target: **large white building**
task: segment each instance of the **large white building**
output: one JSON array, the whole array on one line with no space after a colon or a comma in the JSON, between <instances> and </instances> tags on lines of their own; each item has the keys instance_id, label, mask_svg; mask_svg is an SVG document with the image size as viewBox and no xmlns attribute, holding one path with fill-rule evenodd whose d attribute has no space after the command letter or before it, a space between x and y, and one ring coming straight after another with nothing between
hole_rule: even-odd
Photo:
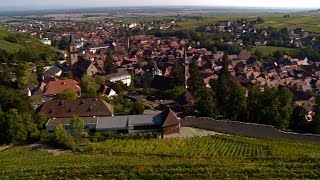
<instances>
[{"instance_id":1,"label":"large white building","mask_svg":"<svg viewBox=\"0 0 320 180\"><path fill-rule=\"evenodd\" d=\"M104 76L104 79L109 82L114 83L118 81L122 81L122 83L128 85L126 86L130 86L131 84L131 80L132 82L131 76L127 70L125 69L118 69L118 72L116 73L111 74Z\"/></svg>"}]
</instances>

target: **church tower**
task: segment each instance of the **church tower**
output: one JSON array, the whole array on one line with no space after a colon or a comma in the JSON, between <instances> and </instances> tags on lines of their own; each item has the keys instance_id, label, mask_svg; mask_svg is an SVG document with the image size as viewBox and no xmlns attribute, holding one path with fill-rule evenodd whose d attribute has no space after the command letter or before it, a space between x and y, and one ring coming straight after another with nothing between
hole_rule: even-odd
<instances>
[{"instance_id":1,"label":"church tower","mask_svg":"<svg viewBox=\"0 0 320 180\"><path fill-rule=\"evenodd\" d=\"M188 87L189 71L189 64L187 54L187 44L184 48L184 66L185 70L184 68L185 78L185 88L187 91Z\"/></svg>"},{"instance_id":2,"label":"church tower","mask_svg":"<svg viewBox=\"0 0 320 180\"><path fill-rule=\"evenodd\" d=\"M72 33L70 37L70 42L69 44L70 50L69 50L70 52L71 66L75 64L78 60L77 47L76 43L74 39L74 35Z\"/></svg>"}]
</instances>

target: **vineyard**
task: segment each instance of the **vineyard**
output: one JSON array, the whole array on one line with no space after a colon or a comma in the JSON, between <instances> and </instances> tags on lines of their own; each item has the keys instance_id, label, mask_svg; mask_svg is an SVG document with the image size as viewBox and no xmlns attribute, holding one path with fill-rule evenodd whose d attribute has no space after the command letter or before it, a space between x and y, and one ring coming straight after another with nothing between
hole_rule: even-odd
<instances>
[{"instance_id":1,"label":"vineyard","mask_svg":"<svg viewBox=\"0 0 320 180\"><path fill-rule=\"evenodd\" d=\"M216 156L239 157L268 157L271 153L267 146L243 142L236 141L230 138L221 137L217 136L208 137L183 139L150 140L109 140L102 143L94 144L91 150L96 151L102 153L106 152L119 153L127 153L131 154L133 153L142 154L157 155L180 156L186 156L209 157Z\"/></svg>"},{"instance_id":2,"label":"vineyard","mask_svg":"<svg viewBox=\"0 0 320 180\"><path fill-rule=\"evenodd\" d=\"M320 175L320 148L319 144L255 139L226 136L215 136L211 137L198 137L187 139L142 140L109 140L99 143L95 143L82 146L84 152L73 153L69 152L59 155L54 155L42 150L36 150L26 147L15 147L0 152L0 179L218 179L319 179Z\"/></svg>"}]
</instances>

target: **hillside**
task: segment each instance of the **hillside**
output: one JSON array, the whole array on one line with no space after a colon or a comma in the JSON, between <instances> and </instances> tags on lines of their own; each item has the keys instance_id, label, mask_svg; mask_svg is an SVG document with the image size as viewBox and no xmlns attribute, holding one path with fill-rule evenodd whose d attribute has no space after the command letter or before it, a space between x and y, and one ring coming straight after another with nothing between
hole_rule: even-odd
<instances>
[{"instance_id":1,"label":"hillside","mask_svg":"<svg viewBox=\"0 0 320 180\"><path fill-rule=\"evenodd\" d=\"M53 155L42 150L35 150L25 147L16 147L0 152L0 177L4 178L15 179L19 178L24 179L38 177L46 179L130 179L186 179L235 178L246 179L248 178L259 179L263 178L268 179L282 178L315 179L320 176L320 148L319 144L309 143L302 143L283 141L263 140L226 136L213 136L211 137L198 137L186 139L142 140L110 140L100 143L94 143L89 146L83 146L82 149L85 153L73 153L69 152L59 155Z\"/></svg>"},{"instance_id":2,"label":"hillside","mask_svg":"<svg viewBox=\"0 0 320 180\"><path fill-rule=\"evenodd\" d=\"M2 51L2 55L0 55L0 61L5 62L10 60L15 62L28 61L35 61L40 59L45 60L54 60L58 51L56 48L49 46L45 45L42 43L37 39L31 36L5 29L0 27L0 50ZM3 54L6 53L6 55Z\"/></svg>"}]
</instances>

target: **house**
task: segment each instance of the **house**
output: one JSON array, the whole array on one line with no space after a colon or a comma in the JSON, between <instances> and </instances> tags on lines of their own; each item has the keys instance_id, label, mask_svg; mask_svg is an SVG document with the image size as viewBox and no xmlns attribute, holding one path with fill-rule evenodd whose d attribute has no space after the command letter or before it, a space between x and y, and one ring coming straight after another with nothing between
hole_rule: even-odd
<instances>
[{"instance_id":1,"label":"house","mask_svg":"<svg viewBox=\"0 0 320 180\"><path fill-rule=\"evenodd\" d=\"M42 78L43 79L51 77L60 77L62 74L62 69L59 67L55 65L51 67L43 73Z\"/></svg>"},{"instance_id":2,"label":"house","mask_svg":"<svg viewBox=\"0 0 320 180\"><path fill-rule=\"evenodd\" d=\"M111 74L104 76L102 76L102 78L109 82L114 83L118 81L122 81L122 83L128 85L126 86L130 86L131 84L131 80L132 82L131 76L127 70L125 69L118 69L118 72L116 73Z\"/></svg>"},{"instance_id":3,"label":"house","mask_svg":"<svg viewBox=\"0 0 320 180\"><path fill-rule=\"evenodd\" d=\"M61 93L67 89L69 89L77 93L78 93L79 97L81 94L81 89L80 84L76 81L72 79L69 79L65 80L49 81L48 84L44 87L43 92L43 96L52 97L60 93Z\"/></svg>"},{"instance_id":4,"label":"house","mask_svg":"<svg viewBox=\"0 0 320 180\"><path fill-rule=\"evenodd\" d=\"M84 121L84 130L90 132L104 132L106 131L116 133L134 133L157 132L163 135L167 135L180 132L180 125L181 121L173 111L168 109L158 114L150 115L136 115L114 116L103 116L81 117ZM67 118L50 118L46 125L46 131L50 132L54 131L55 127L60 124L64 126L66 130L70 130L70 126L72 117Z\"/></svg>"},{"instance_id":5,"label":"house","mask_svg":"<svg viewBox=\"0 0 320 180\"><path fill-rule=\"evenodd\" d=\"M84 117L103 116L113 116L114 114L113 106L101 99L79 99L77 100L53 100L45 102L39 109L39 111L45 114L46 118L71 118L74 116Z\"/></svg>"},{"instance_id":6,"label":"house","mask_svg":"<svg viewBox=\"0 0 320 180\"><path fill-rule=\"evenodd\" d=\"M96 67L91 61L85 60L78 60L72 67L72 73L74 77L76 77L80 78L84 76L85 75L92 76L98 73L99 71Z\"/></svg>"}]
</instances>

